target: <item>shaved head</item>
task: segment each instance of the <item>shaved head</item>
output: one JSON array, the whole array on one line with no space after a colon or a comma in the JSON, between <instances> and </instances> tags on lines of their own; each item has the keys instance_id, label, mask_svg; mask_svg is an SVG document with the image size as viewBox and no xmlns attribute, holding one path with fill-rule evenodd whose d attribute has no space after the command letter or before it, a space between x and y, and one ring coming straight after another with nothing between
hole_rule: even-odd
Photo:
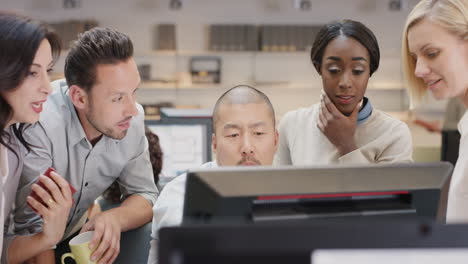
<instances>
[{"instance_id":1,"label":"shaved head","mask_svg":"<svg viewBox=\"0 0 468 264\"><path fill-rule=\"evenodd\" d=\"M273 107L268 97L264 93L257 89L253 87L246 85L238 85L228 90L223 94L221 96L216 103L213 112L213 130L216 134L216 125L219 119L219 109L224 105L237 105L256 104L260 104L264 103L268 108L271 115L272 122L275 126L275 115Z\"/></svg>"}]
</instances>

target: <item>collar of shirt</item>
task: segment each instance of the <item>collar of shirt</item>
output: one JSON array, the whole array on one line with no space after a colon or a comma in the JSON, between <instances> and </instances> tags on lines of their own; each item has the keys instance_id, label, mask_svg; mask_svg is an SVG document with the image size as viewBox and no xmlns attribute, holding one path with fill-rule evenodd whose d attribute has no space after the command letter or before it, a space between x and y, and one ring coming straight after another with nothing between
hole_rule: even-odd
<instances>
[{"instance_id":1,"label":"collar of shirt","mask_svg":"<svg viewBox=\"0 0 468 264\"><path fill-rule=\"evenodd\" d=\"M8 174L8 159L7 148L1 144L0 145L0 172L1 180L3 183L6 179Z\"/></svg>"},{"instance_id":2,"label":"collar of shirt","mask_svg":"<svg viewBox=\"0 0 468 264\"><path fill-rule=\"evenodd\" d=\"M357 121L358 125L364 122L368 119L369 119L372 114L373 108L373 107L370 101L367 97L363 97L363 106L359 112Z\"/></svg>"},{"instance_id":3,"label":"collar of shirt","mask_svg":"<svg viewBox=\"0 0 468 264\"><path fill-rule=\"evenodd\" d=\"M66 105L62 106L65 108L64 111L70 111L70 117L71 115L69 130L67 131L70 139L69 140L72 147L79 143L83 142L89 149L93 148L92 144L88 140L77 114L76 110L70 98L69 93L69 89L65 81L60 82L60 93L63 98ZM106 151L112 151L115 145L119 143L119 140L115 140L104 135L94 147L98 148L102 146L106 146Z\"/></svg>"},{"instance_id":4,"label":"collar of shirt","mask_svg":"<svg viewBox=\"0 0 468 264\"><path fill-rule=\"evenodd\" d=\"M210 161L212 162L208 162L202 165L201 167L204 168L214 168L218 167L218 166L216 161Z\"/></svg>"},{"instance_id":5,"label":"collar of shirt","mask_svg":"<svg viewBox=\"0 0 468 264\"><path fill-rule=\"evenodd\" d=\"M462 136L468 132L468 111L465 111L465 113L461 119L458 124L458 129L460 133Z\"/></svg>"}]
</instances>

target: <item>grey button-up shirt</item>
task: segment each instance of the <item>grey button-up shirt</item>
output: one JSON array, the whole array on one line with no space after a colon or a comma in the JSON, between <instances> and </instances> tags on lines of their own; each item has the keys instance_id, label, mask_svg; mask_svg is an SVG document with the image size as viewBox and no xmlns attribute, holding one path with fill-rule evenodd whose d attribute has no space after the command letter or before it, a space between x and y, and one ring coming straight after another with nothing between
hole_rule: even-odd
<instances>
[{"instance_id":1,"label":"grey button-up shirt","mask_svg":"<svg viewBox=\"0 0 468 264\"><path fill-rule=\"evenodd\" d=\"M16 200L17 208L15 212L15 234L27 234L40 232L42 225L42 219L26 204L26 198L31 192L31 185L38 180L38 176L46 171L48 167L54 167L77 191L73 196L75 202L70 212L65 234L70 232L97 197L103 193L116 179L119 183L124 199L131 195L140 195L153 205L157 199L158 191L154 182L153 173L149 157L147 140L144 129L144 115L142 106L138 104L139 114L132 119L131 124L126 136L121 140L117 140L104 136L93 147L86 137L74 107L68 95L68 87L64 81L57 81L53 83L54 91L49 97L44 106L39 122L25 131L25 139L34 146L31 152L26 155L24 162L24 167L20 182Z\"/></svg>"}]
</instances>

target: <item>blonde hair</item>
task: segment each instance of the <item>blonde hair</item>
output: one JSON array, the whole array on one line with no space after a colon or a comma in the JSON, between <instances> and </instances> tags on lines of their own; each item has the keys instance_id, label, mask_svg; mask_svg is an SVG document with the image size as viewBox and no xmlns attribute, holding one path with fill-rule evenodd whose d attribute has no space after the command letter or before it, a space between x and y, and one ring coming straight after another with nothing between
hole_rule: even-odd
<instances>
[{"instance_id":1,"label":"blonde hair","mask_svg":"<svg viewBox=\"0 0 468 264\"><path fill-rule=\"evenodd\" d=\"M409 91L411 102L411 107L414 107L415 104L421 102L426 92L426 86L424 82L414 74L416 65L414 60L409 53L408 40L408 30L422 20L426 18L439 25L450 32L458 36L464 40L468 40L468 0L421 0L413 9L407 18L403 33L402 44L402 69L406 86Z\"/></svg>"}]
</instances>

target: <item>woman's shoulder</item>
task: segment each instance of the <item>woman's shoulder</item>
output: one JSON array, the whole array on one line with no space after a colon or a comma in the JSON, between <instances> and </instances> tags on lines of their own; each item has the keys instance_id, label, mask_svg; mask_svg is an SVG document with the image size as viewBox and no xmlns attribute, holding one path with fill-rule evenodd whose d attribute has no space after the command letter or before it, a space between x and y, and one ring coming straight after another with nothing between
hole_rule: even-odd
<instances>
[{"instance_id":1,"label":"woman's shoulder","mask_svg":"<svg viewBox=\"0 0 468 264\"><path fill-rule=\"evenodd\" d=\"M384 129L401 128L410 130L409 129L406 123L402 121L383 111L377 109L373 109L372 117L370 121L371 121L371 123L375 124Z\"/></svg>"}]
</instances>

